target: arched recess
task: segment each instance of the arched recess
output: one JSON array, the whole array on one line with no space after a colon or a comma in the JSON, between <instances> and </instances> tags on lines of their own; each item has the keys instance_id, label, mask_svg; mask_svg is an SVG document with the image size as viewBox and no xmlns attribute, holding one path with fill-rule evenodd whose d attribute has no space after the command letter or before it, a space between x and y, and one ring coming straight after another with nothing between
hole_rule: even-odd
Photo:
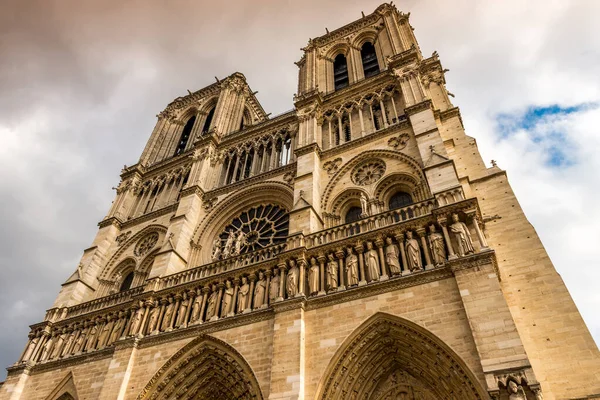
<instances>
[{"instance_id":1,"label":"arched recess","mask_svg":"<svg viewBox=\"0 0 600 400\"><path fill-rule=\"evenodd\" d=\"M343 191L335 197L332 203L331 213L342 217L342 222L344 222L343 217L348 212L350 208L355 207L362 207L360 200L361 194L368 194L365 190L358 188L350 188Z\"/></svg>"},{"instance_id":2,"label":"arched recess","mask_svg":"<svg viewBox=\"0 0 600 400\"><path fill-rule=\"evenodd\" d=\"M173 399L190 400L207 400L211 399L234 400L259 400L264 399L255 375L247 362L234 348L222 341L210 336L203 335L190 342L169 359L158 371L138 396L136 400L169 400Z\"/></svg>"},{"instance_id":3,"label":"arched recess","mask_svg":"<svg viewBox=\"0 0 600 400\"><path fill-rule=\"evenodd\" d=\"M440 339L424 328L403 318L383 313L377 313L362 324L347 338L332 358L318 386L316 398L324 400L358 399L381 400L389 398L407 400L425 400L448 399L462 400L489 399L488 395L477 379L464 362L453 350Z\"/></svg>"},{"instance_id":4,"label":"arched recess","mask_svg":"<svg viewBox=\"0 0 600 400\"><path fill-rule=\"evenodd\" d=\"M44 400L78 400L79 398L74 381L72 372L69 372L60 382L55 388Z\"/></svg>"},{"instance_id":5,"label":"arched recess","mask_svg":"<svg viewBox=\"0 0 600 400\"><path fill-rule=\"evenodd\" d=\"M164 225L153 224L144 228L135 234L121 246L118 249L112 256L103 269L98 278L104 280L109 279L115 273L115 266L126 258L131 256L134 260L138 256L134 254L136 246L141 239L155 232L159 235L158 239L153 248L149 249L149 252L161 247L164 241L167 229ZM145 253L140 257L146 257Z\"/></svg>"},{"instance_id":6,"label":"arched recess","mask_svg":"<svg viewBox=\"0 0 600 400\"><path fill-rule=\"evenodd\" d=\"M415 159L401 152L390 150L372 150L363 152L344 164L339 169L332 177L323 191L321 199L321 210L328 212L333 213L333 200L348 187L352 187L359 188L351 181L351 175L353 170L357 165L362 164L371 160L382 160L389 165L386 170L384 175L374 183L376 186L390 175L390 171L394 171L412 177L415 182L421 187L427 188L427 182L421 166ZM368 195L369 199L376 198L373 185L367 185L362 187ZM394 167L391 163L397 163ZM424 189L427 193L429 189Z\"/></svg>"},{"instance_id":7,"label":"arched recess","mask_svg":"<svg viewBox=\"0 0 600 400\"><path fill-rule=\"evenodd\" d=\"M249 185L243 189L232 193L227 196L225 200L217 204L213 209L202 221L197 227L192 238L194 243L206 243L208 245L195 260L201 264L209 263L211 254L211 245L215 239L232 220L250 207L262 204L270 204L279 206L291 211L293 204L293 191L291 187L284 183L273 181L267 181L260 183Z\"/></svg>"},{"instance_id":8,"label":"arched recess","mask_svg":"<svg viewBox=\"0 0 600 400\"><path fill-rule=\"evenodd\" d=\"M419 202L424 200L430 196L427 185L420 182L413 176L405 173L394 173L387 176L378 183L374 191L374 197L378 199L387 209L392 196L399 192L404 192L409 194L414 202Z\"/></svg>"}]
</instances>

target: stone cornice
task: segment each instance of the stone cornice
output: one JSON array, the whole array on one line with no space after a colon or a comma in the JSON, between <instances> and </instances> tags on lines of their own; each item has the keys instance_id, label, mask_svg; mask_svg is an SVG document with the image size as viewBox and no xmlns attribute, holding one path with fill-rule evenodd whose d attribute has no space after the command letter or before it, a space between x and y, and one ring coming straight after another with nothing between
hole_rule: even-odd
<instances>
[{"instance_id":1,"label":"stone cornice","mask_svg":"<svg viewBox=\"0 0 600 400\"><path fill-rule=\"evenodd\" d=\"M103 220L98 223L98 227L101 229L112 225L120 229L121 229L122 223L119 219L113 216L114 217L110 217Z\"/></svg>"},{"instance_id":2,"label":"stone cornice","mask_svg":"<svg viewBox=\"0 0 600 400\"><path fill-rule=\"evenodd\" d=\"M195 194L201 197L204 196L205 192L199 185L195 185L191 186L181 190L180 194L180 198L182 198L189 195Z\"/></svg>"},{"instance_id":3,"label":"stone cornice","mask_svg":"<svg viewBox=\"0 0 600 400\"><path fill-rule=\"evenodd\" d=\"M270 171L248 178L242 180L235 183L220 187L212 190L205 193L206 197L210 198L219 196L236 190L241 187L277 176L285 174L286 172L295 171L296 169L296 161L286 165Z\"/></svg>"},{"instance_id":4,"label":"stone cornice","mask_svg":"<svg viewBox=\"0 0 600 400\"><path fill-rule=\"evenodd\" d=\"M456 258L456 259L447 261L447 265L454 275L458 271L475 268L486 265L490 264L492 265L497 276L499 281L501 281L500 273L499 272L496 258L494 250L488 250L482 252L467 256Z\"/></svg>"},{"instance_id":5,"label":"stone cornice","mask_svg":"<svg viewBox=\"0 0 600 400\"><path fill-rule=\"evenodd\" d=\"M416 65L421 62L422 58L420 51L415 47L411 47L411 48L388 58L388 67L390 70L396 68L402 68L414 63Z\"/></svg>"},{"instance_id":6,"label":"stone cornice","mask_svg":"<svg viewBox=\"0 0 600 400\"><path fill-rule=\"evenodd\" d=\"M154 175L158 175L171 169L185 164L189 162L191 157L194 153L195 148L193 146L181 154L174 157L168 158L157 163L151 165L143 169L143 176L145 180Z\"/></svg>"},{"instance_id":7,"label":"stone cornice","mask_svg":"<svg viewBox=\"0 0 600 400\"><path fill-rule=\"evenodd\" d=\"M35 364L30 367L30 374L32 375L50 370L61 369L76 365L78 365L112 357L115 349L112 347L108 347L101 350L96 350L90 353L85 353L72 356L62 359L54 360Z\"/></svg>"},{"instance_id":8,"label":"stone cornice","mask_svg":"<svg viewBox=\"0 0 600 400\"><path fill-rule=\"evenodd\" d=\"M305 146L298 148L294 151L294 153L296 157L300 157L313 152L319 156L319 158L322 152L319 145L316 143L312 143Z\"/></svg>"},{"instance_id":9,"label":"stone cornice","mask_svg":"<svg viewBox=\"0 0 600 400\"><path fill-rule=\"evenodd\" d=\"M179 204L179 202L173 204L163 208L143 215L126 221L122 223L121 228L125 229L136 225L156 218L176 211Z\"/></svg>"},{"instance_id":10,"label":"stone cornice","mask_svg":"<svg viewBox=\"0 0 600 400\"><path fill-rule=\"evenodd\" d=\"M412 106L406 108L405 111L406 115L410 116L411 115L429 109L429 110L433 110L433 108L432 101L428 99L425 100Z\"/></svg>"}]
</instances>

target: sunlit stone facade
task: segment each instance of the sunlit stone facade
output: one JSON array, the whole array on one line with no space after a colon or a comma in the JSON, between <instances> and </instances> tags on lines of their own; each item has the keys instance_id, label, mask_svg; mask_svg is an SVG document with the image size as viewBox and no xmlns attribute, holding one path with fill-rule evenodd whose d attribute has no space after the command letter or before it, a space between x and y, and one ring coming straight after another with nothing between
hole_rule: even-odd
<instances>
[{"instance_id":1,"label":"sunlit stone facade","mask_svg":"<svg viewBox=\"0 0 600 400\"><path fill-rule=\"evenodd\" d=\"M483 164L475 139L465 133L459 109L452 104L445 83L445 71L436 52L426 57L417 43L408 15L385 3L369 15L308 42L298 63L299 81L293 110L271 118L263 109L242 74L236 73L170 103L162 113L137 164L123 168L116 197L96 236L41 323L32 325L28 343L0 389L0 399L459 399L541 399L594 398L600 394L600 356L594 342L537 235L523 213L501 168Z\"/></svg>"}]
</instances>

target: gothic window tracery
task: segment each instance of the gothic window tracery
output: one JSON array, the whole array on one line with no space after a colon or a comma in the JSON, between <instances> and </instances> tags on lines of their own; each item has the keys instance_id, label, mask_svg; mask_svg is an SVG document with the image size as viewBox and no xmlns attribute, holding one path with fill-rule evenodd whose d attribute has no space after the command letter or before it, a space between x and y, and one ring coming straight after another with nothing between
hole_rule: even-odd
<instances>
[{"instance_id":1,"label":"gothic window tracery","mask_svg":"<svg viewBox=\"0 0 600 400\"><path fill-rule=\"evenodd\" d=\"M158 232L153 232L143 237L139 242L138 242L134 251L134 254L139 257L143 256L151 251L156 245L158 241L159 237Z\"/></svg>"},{"instance_id":2,"label":"gothic window tracery","mask_svg":"<svg viewBox=\"0 0 600 400\"><path fill-rule=\"evenodd\" d=\"M381 160L373 160L362 164L355 168L352 174L352 181L359 186L367 186L372 184L379 180L384 174L386 170L386 164Z\"/></svg>"},{"instance_id":3,"label":"gothic window tracery","mask_svg":"<svg viewBox=\"0 0 600 400\"><path fill-rule=\"evenodd\" d=\"M281 207L270 204L256 206L243 212L237 217L232 220L218 237L222 251L220 253L224 257L252 252L273 245L284 243L288 235L289 219L288 211ZM244 235L239 235L241 231Z\"/></svg>"}]
</instances>

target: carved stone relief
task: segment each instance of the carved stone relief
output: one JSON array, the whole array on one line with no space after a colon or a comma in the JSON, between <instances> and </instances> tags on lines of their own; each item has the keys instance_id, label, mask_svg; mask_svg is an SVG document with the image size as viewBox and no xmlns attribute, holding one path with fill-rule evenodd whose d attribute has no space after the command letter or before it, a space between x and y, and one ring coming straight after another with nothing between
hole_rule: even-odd
<instances>
[{"instance_id":1,"label":"carved stone relief","mask_svg":"<svg viewBox=\"0 0 600 400\"><path fill-rule=\"evenodd\" d=\"M384 174L386 170L386 164L381 160L372 160L358 165L351 174L352 180L355 184L361 186L366 186L374 183L380 179Z\"/></svg>"},{"instance_id":2,"label":"carved stone relief","mask_svg":"<svg viewBox=\"0 0 600 400\"><path fill-rule=\"evenodd\" d=\"M151 251L156 245L158 241L159 237L158 233L152 232L140 239L135 248L134 254L139 257L143 256Z\"/></svg>"}]
</instances>

